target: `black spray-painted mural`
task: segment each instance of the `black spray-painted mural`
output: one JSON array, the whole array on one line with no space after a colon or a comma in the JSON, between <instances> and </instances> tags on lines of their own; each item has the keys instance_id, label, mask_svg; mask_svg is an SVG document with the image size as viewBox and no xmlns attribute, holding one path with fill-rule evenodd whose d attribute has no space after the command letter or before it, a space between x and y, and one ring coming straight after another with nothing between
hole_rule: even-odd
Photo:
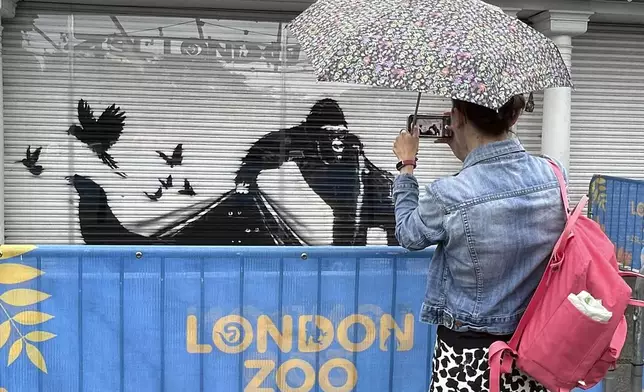
<instances>
[{"instance_id":1,"label":"black spray-painted mural","mask_svg":"<svg viewBox=\"0 0 644 392\"><path fill-rule=\"evenodd\" d=\"M235 187L210 204L195 207L183 214L183 218L149 235L139 234L125 227L110 207L107 193L103 187L87 176L76 173L66 178L78 195L78 217L83 239L86 244L138 244L218 245L308 245L307 239L302 236L296 220L289 218L289 207L266 194L258 180L262 173L286 165L295 165L305 183L332 211L332 245L367 245L367 234L370 229L378 229L385 232L388 245L396 245L392 197L391 192L393 177L390 173L378 168L365 156L363 145L359 137L350 132L343 110L335 100L326 98L316 102L304 120L296 126L271 132L254 142L242 159L235 178ZM67 133L86 145L108 168L121 177L127 178L108 151L125 131L125 112L115 104L108 106L97 120L88 102L80 99L77 106L79 125L72 125ZM143 191L151 203L159 201L168 192L174 192L184 197L191 197L197 194L189 178L175 178L170 174L165 178L159 178L159 187L155 190ZM171 169L181 165L185 154L191 154L181 142L170 154L156 149L160 164ZM32 153L29 145L26 158L20 161L33 175L38 175L45 169L37 163L41 152L40 147Z\"/></svg>"},{"instance_id":2,"label":"black spray-painted mural","mask_svg":"<svg viewBox=\"0 0 644 392\"><path fill-rule=\"evenodd\" d=\"M378 94L349 85L318 85L301 48L282 23L200 18L93 14L76 14L71 29L67 13L23 11L6 26L6 74L26 76L5 78L6 134L8 204L28 213L26 217L7 215L7 240L15 242L109 244L254 245L339 245L396 244L391 189L394 176L381 168L395 163L381 134L404 124L409 98ZM373 105L383 105L383 111L372 110ZM342 98L341 103L326 97Z\"/></svg>"}]
</instances>

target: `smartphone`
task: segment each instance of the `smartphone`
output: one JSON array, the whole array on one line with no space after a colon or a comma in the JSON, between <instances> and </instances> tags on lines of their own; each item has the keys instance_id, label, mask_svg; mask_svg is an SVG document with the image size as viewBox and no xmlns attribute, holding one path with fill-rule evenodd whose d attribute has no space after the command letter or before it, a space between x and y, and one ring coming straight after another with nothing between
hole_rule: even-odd
<instances>
[{"instance_id":1,"label":"smartphone","mask_svg":"<svg viewBox=\"0 0 644 392\"><path fill-rule=\"evenodd\" d=\"M451 121L451 117L448 115L437 116L429 115L416 115L416 126L418 126L420 130L420 138L442 138L451 137L452 135L450 127ZM409 115L407 122L407 128L411 133L412 126L414 119L414 115Z\"/></svg>"}]
</instances>

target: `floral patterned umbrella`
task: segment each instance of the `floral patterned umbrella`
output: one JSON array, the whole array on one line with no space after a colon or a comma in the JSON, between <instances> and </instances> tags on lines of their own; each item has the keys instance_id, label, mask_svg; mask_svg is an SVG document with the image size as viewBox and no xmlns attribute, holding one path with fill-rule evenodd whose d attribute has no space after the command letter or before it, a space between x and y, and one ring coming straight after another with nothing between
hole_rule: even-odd
<instances>
[{"instance_id":1,"label":"floral patterned umbrella","mask_svg":"<svg viewBox=\"0 0 644 392\"><path fill-rule=\"evenodd\" d=\"M290 23L290 30L297 39L308 57L320 81L346 82L409 90L472 102L493 109L498 109L514 95L556 87L572 87L571 77L558 49L550 39L515 18L507 15L499 8L478 0L319 0Z\"/></svg>"}]
</instances>

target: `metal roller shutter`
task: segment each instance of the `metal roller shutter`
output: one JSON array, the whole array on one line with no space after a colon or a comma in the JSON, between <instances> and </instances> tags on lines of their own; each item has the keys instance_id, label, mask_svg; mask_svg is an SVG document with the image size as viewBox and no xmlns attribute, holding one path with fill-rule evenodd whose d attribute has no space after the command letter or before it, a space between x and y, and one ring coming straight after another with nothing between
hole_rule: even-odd
<instances>
[{"instance_id":1,"label":"metal roller shutter","mask_svg":"<svg viewBox=\"0 0 644 392\"><path fill-rule=\"evenodd\" d=\"M368 244L388 244L384 227L393 220L388 186L395 162L391 149L393 139L413 110L416 94L348 85L317 83L303 53L281 22L255 21L242 15L235 19L216 19L191 15L184 17L134 15L109 9L64 8L22 1L15 18L6 23L3 40L4 47L6 236L8 243L147 243L162 240L172 243L250 245L257 244L361 244L359 230L368 232ZM89 146L100 152L102 139L87 140L67 134L71 125L80 125L77 107L81 98L90 106L96 119L112 104L125 113L122 136L107 151L117 163L118 169L109 168ZM460 166L447 147L427 141L422 142L418 174L422 183L455 173ZM332 131L323 131L309 112L327 97L336 101L344 114L350 135L338 142ZM538 152L540 141L540 103L534 113L526 115L518 127L518 134L532 152ZM248 150L253 147L262 154L247 159L250 179L256 178L260 193L253 187L236 189L235 177ZM28 146L42 149L38 163L45 171L34 175L21 162ZM450 106L448 101L425 97L421 113L440 114ZM179 143L182 147L182 163L171 168L156 151L171 155ZM317 142L299 145L307 115ZM334 126L332 102L323 101L322 117ZM296 163L275 164L276 157L285 154L302 163L299 171ZM118 121L99 124L100 133L119 130ZM354 141L360 139L366 159L355 159ZM167 189L159 183L171 174L174 186ZM263 168L259 177L252 173L255 164ZM70 175L78 191L68 184ZM192 188L183 189L186 178Z\"/></svg>"},{"instance_id":2,"label":"metal roller shutter","mask_svg":"<svg viewBox=\"0 0 644 392\"><path fill-rule=\"evenodd\" d=\"M588 192L588 186L593 174L603 174L638 179L644 178L644 39L644 28L612 25L591 25L587 33L573 40L572 72L576 89L573 93L572 110L570 170L571 178L571 195L575 200Z\"/></svg>"}]
</instances>

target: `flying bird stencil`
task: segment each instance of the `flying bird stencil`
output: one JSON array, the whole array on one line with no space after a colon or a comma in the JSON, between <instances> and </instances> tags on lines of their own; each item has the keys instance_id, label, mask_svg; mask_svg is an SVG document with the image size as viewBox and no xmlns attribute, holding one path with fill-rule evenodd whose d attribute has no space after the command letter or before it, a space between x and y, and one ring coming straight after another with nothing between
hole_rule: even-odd
<instances>
[{"instance_id":1,"label":"flying bird stencil","mask_svg":"<svg viewBox=\"0 0 644 392\"><path fill-rule=\"evenodd\" d=\"M157 191L153 194L149 194L148 192L144 192L147 197L151 200L154 201L158 201L161 197L163 193L163 191L162 187L159 187Z\"/></svg>"},{"instance_id":2,"label":"flying bird stencil","mask_svg":"<svg viewBox=\"0 0 644 392\"><path fill-rule=\"evenodd\" d=\"M165 181L161 179L159 179L160 184L161 182L162 187L166 189L166 190L173 186L173 180L172 175L169 175Z\"/></svg>"},{"instance_id":3,"label":"flying bird stencil","mask_svg":"<svg viewBox=\"0 0 644 392\"><path fill-rule=\"evenodd\" d=\"M123 131L126 117L124 112L114 104L106 108L98 119L95 118L92 110L88 103L84 100L80 98L77 108L77 114L80 125L72 125L68 130L68 134L75 136L78 140L82 142L100 158L102 162L112 169L118 169L118 164L108 151L119 139ZM126 177L124 173L116 172L122 177Z\"/></svg>"},{"instance_id":4,"label":"flying bird stencil","mask_svg":"<svg viewBox=\"0 0 644 392\"><path fill-rule=\"evenodd\" d=\"M179 194L191 196L195 196L196 194L192 186L188 180L189 179L185 179L184 182L184 188L178 191Z\"/></svg>"},{"instance_id":5,"label":"flying bird stencil","mask_svg":"<svg viewBox=\"0 0 644 392\"><path fill-rule=\"evenodd\" d=\"M28 146L26 152L26 157L19 161L16 161L16 163L22 163L28 170L32 175L39 176L44 170L43 166L37 164L41 153L42 147L38 147L32 154L31 150L31 146Z\"/></svg>"},{"instance_id":6,"label":"flying bird stencil","mask_svg":"<svg viewBox=\"0 0 644 392\"><path fill-rule=\"evenodd\" d=\"M166 163L168 165L172 168L175 166L178 166L182 164L183 156L183 144L178 144L173 151L172 156L168 157L164 152L157 150L156 152Z\"/></svg>"}]
</instances>

